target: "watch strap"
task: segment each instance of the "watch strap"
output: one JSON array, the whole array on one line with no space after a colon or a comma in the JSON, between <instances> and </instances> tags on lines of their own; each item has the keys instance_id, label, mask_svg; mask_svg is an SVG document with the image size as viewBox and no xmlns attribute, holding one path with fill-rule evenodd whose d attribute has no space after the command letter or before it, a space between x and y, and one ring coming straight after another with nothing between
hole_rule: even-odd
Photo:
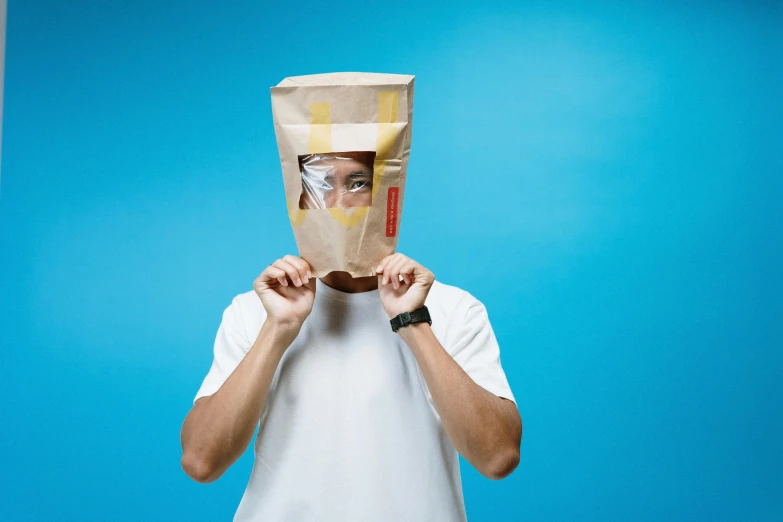
<instances>
[{"instance_id":1,"label":"watch strap","mask_svg":"<svg viewBox=\"0 0 783 522\"><path fill-rule=\"evenodd\" d=\"M431 325L432 323L429 312L426 306L423 306L413 311L401 313L389 321L393 332L397 332L401 328L410 324L422 322L426 322Z\"/></svg>"}]
</instances>

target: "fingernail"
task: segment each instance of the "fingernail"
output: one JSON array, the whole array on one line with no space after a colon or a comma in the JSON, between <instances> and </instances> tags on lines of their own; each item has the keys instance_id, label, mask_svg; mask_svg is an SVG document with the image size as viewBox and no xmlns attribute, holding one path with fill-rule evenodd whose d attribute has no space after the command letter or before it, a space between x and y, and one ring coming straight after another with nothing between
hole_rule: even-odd
<instances>
[{"instance_id":1,"label":"fingernail","mask_svg":"<svg viewBox=\"0 0 783 522\"><path fill-rule=\"evenodd\" d=\"M380 272L382 269L383 268L382 265L379 265L376 270L376 272Z\"/></svg>"},{"instance_id":2,"label":"fingernail","mask_svg":"<svg viewBox=\"0 0 783 522\"><path fill-rule=\"evenodd\" d=\"M311 271L308 270L307 273L307 279L310 280L308 279L312 278Z\"/></svg>"}]
</instances>

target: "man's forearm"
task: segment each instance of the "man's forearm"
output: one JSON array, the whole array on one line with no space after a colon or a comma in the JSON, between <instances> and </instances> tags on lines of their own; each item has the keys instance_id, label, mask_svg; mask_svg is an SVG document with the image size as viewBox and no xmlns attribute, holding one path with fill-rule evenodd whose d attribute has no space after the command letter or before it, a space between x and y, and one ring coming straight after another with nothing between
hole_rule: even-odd
<instances>
[{"instance_id":1,"label":"man's forearm","mask_svg":"<svg viewBox=\"0 0 783 522\"><path fill-rule=\"evenodd\" d=\"M481 473L491 478L501 478L513 471L519 460L519 448L521 437L521 421L514 405L509 401L499 398L476 384L442 346L427 323L418 323L399 329L399 334L411 349L421 369L447 434L457 450Z\"/></svg>"},{"instance_id":2,"label":"man's forearm","mask_svg":"<svg viewBox=\"0 0 783 522\"><path fill-rule=\"evenodd\" d=\"M269 387L283 353L295 338L299 331L298 327L280 326L268 321L263 326L254 344L239 365L215 394L198 400L184 422L181 434L183 452L182 466L188 475L200 482L209 482L215 480L238 459L250 443L265 402Z\"/></svg>"}]
</instances>

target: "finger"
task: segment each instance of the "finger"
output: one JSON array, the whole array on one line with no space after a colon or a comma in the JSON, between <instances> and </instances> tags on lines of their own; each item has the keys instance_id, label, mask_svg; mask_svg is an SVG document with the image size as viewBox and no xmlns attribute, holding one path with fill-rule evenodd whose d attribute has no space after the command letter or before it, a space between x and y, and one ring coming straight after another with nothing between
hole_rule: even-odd
<instances>
[{"instance_id":1,"label":"finger","mask_svg":"<svg viewBox=\"0 0 783 522\"><path fill-rule=\"evenodd\" d=\"M419 263L410 259L405 264L401 270L401 274L408 274L413 282L419 281L423 284L431 284L434 280L434 276L432 273Z\"/></svg>"},{"instance_id":2,"label":"finger","mask_svg":"<svg viewBox=\"0 0 783 522\"><path fill-rule=\"evenodd\" d=\"M298 272L302 281L305 283L307 283L311 277L309 264L301 258L291 255L287 255L282 259L292 265Z\"/></svg>"},{"instance_id":3,"label":"finger","mask_svg":"<svg viewBox=\"0 0 783 522\"><path fill-rule=\"evenodd\" d=\"M307 276L310 269L309 264L301 258L296 256L291 255L287 255L282 259L292 265L297 271L299 273L300 277L304 283L307 283L311 276Z\"/></svg>"},{"instance_id":4,"label":"finger","mask_svg":"<svg viewBox=\"0 0 783 522\"><path fill-rule=\"evenodd\" d=\"M287 278L286 277L286 273L282 270L273 266L269 266L268 270L270 277L278 281L281 286L288 286Z\"/></svg>"},{"instance_id":5,"label":"finger","mask_svg":"<svg viewBox=\"0 0 783 522\"><path fill-rule=\"evenodd\" d=\"M287 286L287 282L285 280L285 272L271 265L270 264L259 276L258 281L262 284L268 286L271 282L276 280L282 285Z\"/></svg>"},{"instance_id":6,"label":"finger","mask_svg":"<svg viewBox=\"0 0 783 522\"><path fill-rule=\"evenodd\" d=\"M296 268L296 267L287 261L280 259L275 264L276 266L284 271L286 275L289 280L293 285L298 287L304 285L300 272Z\"/></svg>"},{"instance_id":7,"label":"finger","mask_svg":"<svg viewBox=\"0 0 783 522\"><path fill-rule=\"evenodd\" d=\"M417 271L418 267L418 263L412 260L408 259L400 268L400 273L406 283L411 284L410 282L415 281L415 275Z\"/></svg>"},{"instance_id":8,"label":"finger","mask_svg":"<svg viewBox=\"0 0 783 522\"><path fill-rule=\"evenodd\" d=\"M401 254L397 253L390 256L384 267L384 284L392 283L394 286L394 282L399 280L394 278L394 274L392 272L395 266L406 258Z\"/></svg>"},{"instance_id":9,"label":"finger","mask_svg":"<svg viewBox=\"0 0 783 522\"><path fill-rule=\"evenodd\" d=\"M400 271L400 275L406 284L411 285L415 280L415 274L418 264L413 260L409 258L406 258L401 265L399 271Z\"/></svg>"},{"instance_id":10,"label":"finger","mask_svg":"<svg viewBox=\"0 0 783 522\"><path fill-rule=\"evenodd\" d=\"M380 262L376 270L377 273L383 273L383 271L385 267L388 263L396 254L391 254L391 255L384 257Z\"/></svg>"},{"instance_id":11,"label":"finger","mask_svg":"<svg viewBox=\"0 0 783 522\"><path fill-rule=\"evenodd\" d=\"M297 270L289 263L281 259L274 262L273 266L283 270L293 283L297 287L301 286L302 282L301 278Z\"/></svg>"},{"instance_id":12,"label":"finger","mask_svg":"<svg viewBox=\"0 0 783 522\"><path fill-rule=\"evenodd\" d=\"M381 281L381 285L385 285L389 282L388 272L388 268L395 258L396 253L386 257L382 261L378 268L379 273L383 274Z\"/></svg>"},{"instance_id":13,"label":"finger","mask_svg":"<svg viewBox=\"0 0 783 522\"><path fill-rule=\"evenodd\" d=\"M411 283L412 279L405 271L406 266L411 263L410 259L403 256L399 261L394 264L394 271L399 275L395 278L399 286L403 284L407 285ZM402 280L400 283L400 278Z\"/></svg>"},{"instance_id":14,"label":"finger","mask_svg":"<svg viewBox=\"0 0 783 522\"><path fill-rule=\"evenodd\" d=\"M410 258L400 254L400 257L395 261L392 269L395 273L391 276L394 280L395 285L394 288L400 288L400 277L402 274L402 269L406 264L410 262Z\"/></svg>"},{"instance_id":15,"label":"finger","mask_svg":"<svg viewBox=\"0 0 783 522\"><path fill-rule=\"evenodd\" d=\"M399 289L400 279L400 270L407 260L404 256L400 256L392 261L387 267L385 271L385 275L389 277L390 281L395 289Z\"/></svg>"}]
</instances>

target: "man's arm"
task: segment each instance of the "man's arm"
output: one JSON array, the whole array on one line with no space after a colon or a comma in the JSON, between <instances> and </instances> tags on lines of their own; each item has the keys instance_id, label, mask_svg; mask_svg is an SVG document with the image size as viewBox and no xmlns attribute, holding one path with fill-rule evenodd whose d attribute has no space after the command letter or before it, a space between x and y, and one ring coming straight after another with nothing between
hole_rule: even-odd
<instances>
[{"instance_id":1,"label":"man's arm","mask_svg":"<svg viewBox=\"0 0 783 522\"><path fill-rule=\"evenodd\" d=\"M519 464L522 429L521 418L514 403L496 396L475 383L443 347L427 323L417 323L399 329L398 333L411 349L420 367L446 432L455 448L483 475L492 479L501 479L510 474Z\"/></svg>"},{"instance_id":2,"label":"man's arm","mask_svg":"<svg viewBox=\"0 0 783 522\"><path fill-rule=\"evenodd\" d=\"M181 432L183 454L181 463L184 470L194 480L204 483L216 480L238 459L249 445L264 406L269 388L279 362L285 351L297 336L302 324L311 311L315 292L315 280L310 278L310 268L304 260L291 256L287 256L266 268L255 282L254 287L267 313L267 317L252 347L227 379L213 395L199 399L186 417Z\"/></svg>"},{"instance_id":3,"label":"man's arm","mask_svg":"<svg viewBox=\"0 0 783 522\"><path fill-rule=\"evenodd\" d=\"M282 355L298 334L298 328L281 326L267 320L262 327L257 339L243 360L216 393L198 400L185 419L181 433L181 440L183 451L181 464L184 471L193 479L202 483L212 482L220 477L242 454L250 443L266 399L270 384Z\"/></svg>"},{"instance_id":4,"label":"man's arm","mask_svg":"<svg viewBox=\"0 0 783 522\"><path fill-rule=\"evenodd\" d=\"M470 377L443 347L427 323L417 323L399 329L398 333L413 352L424 377L445 430L455 448L481 473L488 478L499 479L509 475L519 463L522 432L522 420L513 402L496 396L475 383ZM403 312L410 312L422 306L434 281L434 275L421 265L401 254L395 254L384 259L376 270L379 275L379 287L382 303L390 319Z\"/></svg>"}]
</instances>

